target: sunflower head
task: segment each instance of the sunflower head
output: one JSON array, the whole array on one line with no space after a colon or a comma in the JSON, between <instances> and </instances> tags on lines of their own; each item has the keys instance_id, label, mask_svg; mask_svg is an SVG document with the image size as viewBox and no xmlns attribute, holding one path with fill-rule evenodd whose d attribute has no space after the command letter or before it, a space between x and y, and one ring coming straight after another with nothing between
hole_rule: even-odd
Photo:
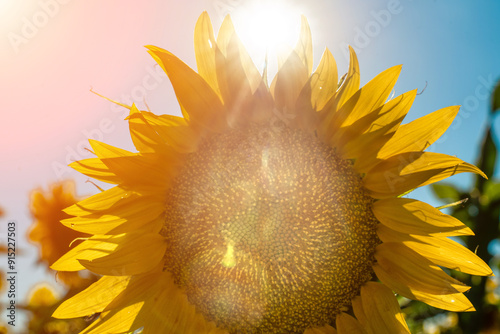
<instances>
[{"instance_id":1,"label":"sunflower head","mask_svg":"<svg viewBox=\"0 0 500 334\"><path fill-rule=\"evenodd\" d=\"M299 43L281 65L270 85L253 64L227 16L215 39L208 14L202 13L195 27L196 72L167 50L149 45L149 52L170 77L184 117L154 114L131 106L128 121L137 154L90 140L95 157L71 164L84 174L116 186L64 210L75 217L64 222L75 230L93 235L55 262L53 269L77 271L85 268L104 276L95 284L61 305L53 316L67 318L100 313L100 317L84 333L125 332L142 328L144 333L405 333L409 332L394 293L448 310L469 311L474 309L463 293L469 288L447 275L440 267L481 275L491 275L491 269L477 256L447 237L473 234L463 223L420 201L402 195L414 189L465 171L485 175L473 165L444 154L425 152L426 148L441 136L456 115L459 107L444 108L407 124L401 125L416 95L414 90L388 100L402 66L390 67L361 88L358 61L352 48L349 70L339 84L336 63L330 52L326 49L317 68L312 71L312 42L307 21L303 18Z\"/></svg>"},{"instance_id":2,"label":"sunflower head","mask_svg":"<svg viewBox=\"0 0 500 334\"><path fill-rule=\"evenodd\" d=\"M32 287L27 296L27 304L22 307L30 312L29 321L27 324L27 329L29 333L46 334L71 334L76 333L84 329L88 323L83 319L71 319L65 320L55 319L50 316L57 305L61 302L61 298L55 289L50 285L46 283L38 283Z\"/></svg>"},{"instance_id":3,"label":"sunflower head","mask_svg":"<svg viewBox=\"0 0 500 334\"><path fill-rule=\"evenodd\" d=\"M28 306L33 308L37 308L42 306L49 307L57 303L58 299L57 294L53 287L45 283L41 283L32 288L32 290L29 294L28 299Z\"/></svg>"}]
</instances>

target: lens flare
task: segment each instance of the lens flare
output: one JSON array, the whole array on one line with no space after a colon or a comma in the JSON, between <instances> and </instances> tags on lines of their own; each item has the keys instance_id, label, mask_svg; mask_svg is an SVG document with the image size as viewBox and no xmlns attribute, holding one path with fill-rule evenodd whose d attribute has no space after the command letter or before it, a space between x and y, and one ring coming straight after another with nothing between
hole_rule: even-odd
<instances>
[{"instance_id":1,"label":"lens flare","mask_svg":"<svg viewBox=\"0 0 500 334\"><path fill-rule=\"evenodd\" d=\"M7 34L11 31L15 29L16 20L20 20L17 14L23 6L15 0L0 0L0 32L3 34Z\"/></svg>"}]
</instances>

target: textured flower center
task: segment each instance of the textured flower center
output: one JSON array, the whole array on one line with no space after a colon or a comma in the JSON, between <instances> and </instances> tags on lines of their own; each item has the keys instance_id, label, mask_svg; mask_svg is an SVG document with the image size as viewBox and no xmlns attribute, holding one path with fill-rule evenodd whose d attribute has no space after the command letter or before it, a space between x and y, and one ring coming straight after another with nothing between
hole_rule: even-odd
<instances>
[{"instance_id":1,"label":"textured flower center","mask_svg":"<svg viewBox=\"0 0 500 334\"><path fill-rule=\"evenodd\" d=\"M254 126L244 130L234 130L214 136L202 143L197 152L190 154L179 176L169 191L166 206L166 222L162 232L168 242L164 268L172 273L177 284L185 290L190 301L205 317L231 333L302 333L308 327L332 323L337 313L350 307L352 298L359 293L360 285L371 279L374 248L378 241L375 230L376 220L370 210L372 200L363 190L360 177L352 167L351 162L341 159L334 150L313 137L298 130Z\"/></svg>"}]
</instances>

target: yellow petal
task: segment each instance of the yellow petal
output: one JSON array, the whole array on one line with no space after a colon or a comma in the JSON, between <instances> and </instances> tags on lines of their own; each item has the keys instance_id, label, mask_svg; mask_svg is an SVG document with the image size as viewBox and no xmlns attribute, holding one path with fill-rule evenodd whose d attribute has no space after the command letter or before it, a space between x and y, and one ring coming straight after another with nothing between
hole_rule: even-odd
<instances>
[{"instance_id":1,"label":"yellow petal","mask_svg":"<svg viewBox=\"0 0 500 334\"><path fill-rule=\"evenodd\" d=\"M222 97L227 109L231 111L228 122L232 125L236 123L243 123L248 121L253 115L252 107L247 104L256 102L252 100L251 95L256 92L261 84L262 80L259 73L245 49L234 31L234 26L228 14L224 19L219 31L217 39L217 47L215 51L216 69L218 81Z\"/></svg>"},{"instance_id":2,"label":"yellow petal","mask_svg":"<svg viewBox=\"0 0 500 334\"><path fill-rule=\"evenodd\" d=\"M225 114L225 110L218 96L204 79L178 58L171 53L155 46L147 46L150 53L167 74L172 84L180 105L184 108L189 115L189 120L197 126L201 126L213 132L220 132L227 128L227 124Z\"/></svg>"},{"instance_id":3,"label":"yellow petal","mask_svg":"<svg viewBox=\"0 0 500 334\"><path fill-rule=\"evenodd\" d=\"M216 72L220 93L220 97L222 102L227 110L228 104L232 102L232 97L230 96L231 88L228 80L231 74L226 67L226 57L218 46L215 50L215 54Z\"/></svg>"},{"instance_id":4,"label":"yellow petal","mask_svg":"<svg viewBox=\"0 0 500 334\"><path fill-rule=\"evenodd\" d=\"M171 278L169 279L162 275L160 279L165 281L155 287L159 293L154 293L147 297L147 302L133 323L139 325L144 324L144 334L168 333L184 333L188 334L209 333L216 333L220 334L228 332L217 328L214 323L206 321L201 314L196 312L194 306L190 304L184 292L176 287Z\"/></svg>"},{"instance_id":5,"label":"yellow petal","mask_svg":"<svg viewBox=\"0 0 500 334\"><path fill-rule=\"evenodd\" d=\"M396 66L386 70L378 75L359 90L355 92L347 102L336 112L328 111L328 115L324 118L322 126L323 131L330 131L325 137L327 142L333 147L342 148L349 139L356 135L362 134L372 123L381 111L381 107L387 99L396 81L402 66Z\"/></svg>"},{"instance_id":6,"label":"yellow petal","mask_svg":"<svg viewBox=\"0 0 500 334\"><path fill-rule=\"evenodd\" d=\"M126 156L130 156L136 154L126 150L118 148L113 146L96 140L90 139L89 138L89 142L95 154L100 158L108 158Z\"/></svg>"},{"instance_id":7,"label":"yellow petal","mask_svg":"<svg viewBox=\"0 0 500 334\"><path fill-rule=\"evenodd\" d=\"M184 118L170 115L156 115L150 112L142 111L141 114L149 125L159 136L164 144L170 146L180 153L190 153L196 151L199 139L200 136L192 129Z\"/></svg>"},{"instance_id":8,"label":"yellow petal","mask_svg":"<svg viewBox=\"0 0 500 334\"><path fill-rule=\"evenodd\" d=\"M114 205L121 201L127 201L132 200L140 196L134 191L127 190L119 186L114 187L87 198L63 210L66 213L73 216L83 216L98 212L104 211L110 208Z\"/></svg>"},{"instance_id":9,"label":"yellow petal","mask_svg":"<svg viewBox=\"0 0 500 334\"><path fill-rule=\"evenodd\" d=\"M96 320L82 331L78 334L91 334L114 333L125 333L129 334L141 327L133 328L133 322L137 314L142 308L145 302L138 302L138 303L130 305L118 310L102 312L98 319Z\"/></svg>"},{"instance_id":10,"label":"yellow petal","mask_svg":"<svg viewBox=\"0 0 500 334\"><path fill-rule=\"evenodd\" d=\"M366 318L369 322L369 326L374 334L399 333L410 333L403 314L400 308L397 300L392 291L387 287L382 284L374 282L366 282L361 288L361 298L362 304Z\"/></svg>"},{"instance_id":11,"label":"yellow petal","mask_svg":"<svg viewBox=\"0 0 500 334\"><path fill-rule=\"evenodd\" d=\"M69 166L81 173L88 176L101 181L114 184L123 183L122 179L117 176L112 172L109 169L99 158L90 158L70 163Z\"/></svg>"},{"instance_id":12,"label":"yellow petal","mask_svg":"<svg viewBox=\"0 0 500 334\"><path fill-rule=\"evenodd\" d=\"M448 129L459 110L459 106L452 106L439 110L401 126L392 138L379 152L378 157L382 159L401 153L408 152L416 152L425 150L440 137Z\"/></svg>"},{"instance_id":13,"label":"yellow petal","mask_svg":"<svg viewBox=\"0 0 500 334\"><path fill-rule=\"evenodd\" d=\"M66 253L53 264L49 268L60 271L76 271L85 269L85 267L78 261L83 259L88 260L92 260L106 255L114 251L118 246L117 240L119 241L124 235L110 236L112 235L94 235L70 250Z\"/></svg>"},{"instance_id":14,"label":"yellow petal","mask_svg":"<svg viewBox=\"0 0 500 334\"><path fill-rule=\"evenodd\" d=\"M407 298L424 302L432 306L443 309L456 312L467 312L475 310L471 303L462 293L438 294L423 292L407 286L394 279L392 272L388 272L378 264L374 264L373 268L379 280L394 291Z\"/></svg>"},{"instance_id":15,"label":"yellow petal","mask_svg":"<svg viewBox=\"0 0 500 334\"><path fill-rule=\"evenodd\" d=\"M203 79L208 83L214 92L220 96L219 86L218 85L215 64L215 52L216 44L213 32L213 29L210 18L205 10L200 16L195 26L194 39L194 48L198 72Z\"/></svg>"},{"instance_id":16,"label":"yellow petal","mask_svg":"<svg viewBox=\"0 0 500 334\"><path fill-rule=\"evenodd\" d=\"M219 49L224 57L227 55L227 48L230 40L235 33L234 25L233 24L231 19L229 15L226 15L224 18L219 30L217 37L217 45Z\"/></svg>"},{"instance_id":17,"label":"yellow petal","mask_svg":"<svg viewBox=\"0 0 500 334\"><path fill-rule=\"evenodd\" d=\"M358 295L352 299L352 306L353 312L356 317L356 318L364 330L368 334L373 334L372 331L371 327L369 325L369 320L366 315L362 304L361 296Z\"/></svg>"},{"instance_id":18,"label":"yellow petal","mask_svg":"<svg viewBox=\"0 0 500 334\"><path fill-rule=\"evenodd\" d=\"M359 322L355 318L350 315L342 312L336 316L336 325L338 334L368 334L363 328Z\"/></svg>"},{"instance_id":19,"label":"yellow petal","mask_svg":"<svg viewBox=\"0 0 500 334\"><path fill-rule=\"evenodd\" d=\"M263 77L253 62L250 56L239 39L237 39L238 42L240 59L251 89L252 93L256 93L255 92L263 81Z\"/></svg>"},{"instance_id":20,"label":"yellow petal","mask_svg":"<svg viewBox=\"0 0 500 334\"><path fill-rule=\"evenodd\" d=\"M298 55L292 51L276 75L271 85L271 92L274 98L277 109L293 113L295 108L295 104L299 94L309 78L307 69Z\"/></svg>"},{"instance_id":21,"label":"yellow petal","mask_svg":"<svg viewBox=\"0 0 500 334\"><path fill-rule=\"evenodd\" d=\"M132 156L109 158L101 158L102 161L111 171L122 179L124 185L159 188L166 189L166 186L176 174L180 162L177 156L176 152L169 152L169 155L156 153L149 153L139 154Z\"/></svg>"},{"instance_id":22,"label":"yellow petal","mask_svg":"<svg viewBox=\"0 0 500 334\"><path fill-rule=\"evenodd\" d=\"M234 26L229 15L227 15L222 22L217 38L217 50L222 58L230 58L235 55L239 55L237 61L239 63L245 74L253 94L262 81L262 77L253 62L245 48L235 33ZM231 71L226 70L227 76L231 77ZM220 85L221 76L218 75ZM236 60L229 60L230 63ZM233 48L233 50L229 49ZM217 53L216 58L217 60Z\"/></svg>"},{"instance_id":23,"label":"yellow petal","mask_svg":"<svg viewBox=\"0 0 500 334\"><path fill-rule=\"evenodd\" d=\"M369 124L363 128L367 128L366 132L378 131L379 129L387 127L388 123L393 125L388 128L388 133L394 133L399 128L400 120L406 116L410 109L414 101L418 91L414 89L391 99L381 107L375 118L367 117L359 120Z\"/></svg>"},{"instance_id":24,"label":"yellow petal","mask_svg":"<svg viewBox=\"0 0 500 334\"><path fill-rule=\"evenodd\" d=\"M289 127L296 129L302 129L305 133L314 134L320 122L319 114L313 107L311 103L311 93L312 95L311 79L314 77L310 77L307 83L305 84L296 100L294 108L294 112L288 114L288 108L283 110L287 113L283 113L278 110L274 110L275 113L279 112L284 115L280 115L277 117L281 117L287 121Z\"/></svg>"},{"instance_id":25,"label":"yellow petal","mask_svg":"<svg viewBox=\"0 0 500 334\"><path fill-rule=\"evenodd\" d=\"M130 277L110 276L104 276L96 282L83 291L63 302L55 311L52 316L56 318L63 319L88 316L103 311L108 304L127 287Z\"/></svg>"},{"instance_id":26,"label":"yellow petal","mask_svg":"<svg viewBox=\"0 0 500 334\"><path fill-rule=\"evenodd\" d=\"M262 124L269 121L273 116L275 116L273 112L275 107L273 98L266 83L265 78L261 78L260 82L258 87L253 94L252 99L252 104L250 108L250 120L258 124Z\"/></svg>"},{"instance_id":27,"label":"yellow petal","mask_svg":"<svg viewBox=\"0 0 500 334\"><path fill-rule=\"evenodd\" d=\"M288 123L288 126L295 129L300 129L309 134L313 135L318 127L318 125L320 122L319 114L314 110L311 104L311 88L308 83L303 87L303 88L298 97L294 109L298 112L290 113L289 119L285 113L284 116Z\"/></svg>"},{"instance_id":28,"label":"yellow petal","mask_svg":"<svg viewBox=\"0 0 500 334\"><path fill-rule=\"evenodd\" d=\"M436 295L424 293L418 291L414 291L415 298L411 298L413 299L422 301L432 306L446 310L454 312L471 312L476 311L474 307L463 293L459 293L443 295Z\"/></svg>"},{"instance_id":29,"label":"yellow petal","mask_svg":"<svg viewBox=\"0 0 500 334\"><path fill-rule=\"evenodd\" d=\"M475 254L465 247L452 240L440 235L431 236L419 235L410 235L397 232L387 227L380 225L376 231L380 239L385 242L400 242L437 265L460 271L474 275L490 276L494 273L487 264Z\"/></svg>"},{"instance_id":30,"label":"yellow petal","mask_svg":"<svg viewBox=\"0 0 500 334\"><path fill-rule=\"evenodd\" d=\"M349 69L344 81L341 86L335 98L336 101L334 109L335 111L340 109L359 89L360 85L360 73L358 60L355 52L353 48L349 46L350 56Z\"/></svg>"},{"instance_id":31,"label":"yellow petal","mask_svg":"<svg viewBox=\"0 0 500 334\"><path fill-rule=\"evenodd\" d=\"M326 142L330 143L338 128L337 120L339 111L344 105L359 89L360 81L359 66L357 57L352 47L349 46L350 56L350 61L348 73L342 78L344 79L339 88L336 94L332 96L323 109L320 114L321 119L321 123L318 129L318 134L320 138Z\"/></svg>"},{"instance_id":32,"label":"yellow petal","mask_svg":"<svg viewBox=\"0 0 500 334\"><path fill-rule=\"evenodd\" d=\"M194 306L190 304L184 292L175 285L171 276L168 272L133 277L126 290L115 299L107 308L108 311L104 317L90 326L90 333L126 332L142 328L144 334L155 333L173 333L194 334L201 333L222 334L227 332L216 328L214 324L205 320L200 314L196 312ZM128 312L133 312L133 317L129 319ZM126 314L122 310L127 310Z\"/></svg>"},{"instance_id":33,"label":"yellow petal","mask_svg":"<svg viewBox=\"0 0 500 334\"><path fill-rule=\"evenodd\" d=\"M312 75L310 79L311 95L311 103L314 110L318 111L323 109L328 101L334 96L337 88L338 75L336 62L330 51L326 49L316 70Z\"/></svg>"},{"instance_id":34,"label":"yellow petal","mask_svg":"<svg viewBox=\"0 0 500 334\"><path fill-rule=\"evenodd\" d=\"M416 95L416 90L403 94L389 101L382 106L358 120L348 127L339 130L338 143L337 147L341 150L343 156L348 159L355 159L355 167L360 173L364 173L375 166L381 160L377 158L378 152L387 142L393 136L399 125L410 109Z\"/></svg>"},{"instance_id":35,"label":"yellow petal","mask_svg":"<svg viewBox=\"0 0 500 334\"><path fill-rule=\"evenodd\" d=\"M457 219L446 214L426 203L412 199L406 198L390 198L377 201L373 203L372 210L376 218L384 225L394 230L404 233L422 235L437 235L448 236L473 235L473 231Z\"/></svg>"},{"instance_id":36,"label":"yellow petal","mask_svg":"<svg viewBox=\"0 0 500 334\"><path fill-rule=\"evenodd\" d=\"M228 122L230 126L240 123L247 123L250 116L249 111L249 106L252 102L252 89L248 80L240 55L240 42L234 33L229 40L226 49L226 55L224 58L220 52L216 54L217 68L217 73L225 106L228 111Z\"/></svg>"},{"instance_id":37,"label":"yellow petal","mask_svg":"<svg viewBox=\"0 0 500 334\"><path fill-rule=\"evenodd\" d=\"M92 234L118 234L133 231L147 224L155 224L155 219L164 214L164 204L162 199L147 196L145 197L140 197L134 200L134 205L119 205L111 211L112 213L88 215L84 217L75 217L62 220L61 223L66 226L80 232Z\"/></svg>"},{"instance_id":38,"label":"yellow petal","mask_svg":"<svg viewBox=\"0 0 500 334\"><path fill-rule=\"evenodd\" d=\"M151 153L163 150L164 144L161 138L147 122L144 118L141 112L137 108L134 103L130 110L130 114L126 119L128 120L131 137L135 146L137 150L143 153L147 152Z\"/></svg>"},{"instance_id":39,"label":"yellow petal","mask_svg":"<svg viewBox=\"0 0 500 334\"><path fill-rule=\"evenodd\" d=\"M371 114L374 119L378 113L377 109L382 106L387 99L396 82L402 67L400 65L387 69L378 75L359 90L334 114L324 121L328 122L328 126L331 130L331 136L329 140L330 145L334 147L342 147L341 139L345 131L357 121ZM365 129L360 129L361 133Z\"/></svg>"},{"instance_id":40,"label":"yellow petal","mask_svg":"<svg viewBox=\"0 0 500 334\"><path fill-rule=\"evenodd\" d=\"M383 134L393 134L410 109L416 94L416 90L401 95L392 99L386 103L363 116L344 129L342 129L343 133L342 137L339 137L341 143L348 143L363 134L367 134L384 130Z\"/></svg>"},{"instance_id":41,"label":"yellow petal","mask_svg":"<svg viewBox=\"0 0 500 334\"><path fill-rule=\"evenodd\" d=\"M310 133L314 133L320 122L320 115L319 110L323 109L326 104L335 94L337 86L337 69L335 60L327 48L323 55L319 65L315 72L309 78L307 82L302 89L296 101L295 110L300 111L295 113L295 117L291 121L290 126L294 128L298 128Z\"/></svg>"},{"instance_id":42,"label":"yellow petal","mask_svg":"<svg viewBox=\"0 0 500 334\"><path fill-rule=\"evenodd\" d=\"M436 182L456 174L467 172L472 172L480 175L486 178L486 175L476 167L457 158L443 154L430 152L408 152L393 156L381 162L368 172L363 181L365 186L372 196L376 198L384 198L397 196L415 188Z\"/></svg>"},{"instance_id":43,"label":"yellow petal","mask_svg":"<svg viewBox=\"0 0 500 334\"><path fill-rule=\"evenodd\" d=\"M233 34L230 39L226 51L226 59L225 65L227 77L226 77L231 95L224 98L225 103L229 101L229 98L233 99L232 103L228 105L236 104L234 103L243 97L247 97L251 95L251 88L246 75L241 59L239 46L241 42L239 40L236 34Z\"/></svg>"},{"instance_id":44,"label":"yellow petal","mask_svg":"<svg viewBox=\"0 0 500 334\"><path fill-rule=\"evenodd\" d=\"M491 268L480 258L470 250L454 241L444 237L436 237L414 236L414 238L420 242L409 241L404 243L413 249L436 264L445 267L467 273L473 275L489 276L493 275Z\"/></svg>"},{"instance_id":45,"label":"yellow petal","mask_svg":"<svg viewBox=\"0 0 500 334\"><path fill-rule=\"evenodd\" d=\"M118 238L112 238L118 245L113 251L106 255L93 259L78 259L81 264L86 268L98 274L105 275L119 276L134 275L145 273L155 268L159 263L163 257L167 246L165 239L160 235L155 233L127 233Z\"/></svg>"},{"instance_id":46,"label":"yellow petal","mask_svg":"<svg viewBox=\"0 0 500 334\"><path fill-rule=\"evenodd\" d=\"M380 107L384 104L393 88L399 76L402 67L401 65L397 65L382 72L374 78L353 95L339 111L339 126L349 126L366 115L371 111Z\"/></svg>"},{"instance_id":47,"label":"yellow petal","mask_svg":"<svg viewBox=\"0 0 500 334\"><path fill-rule=\"evenodd\" d=\"M415 290L431 294L448 294L467 291L470 288L449 276L441 269L427 259L403 244L395 242L385 242L376 248L375 256L377 263L385 272L390 273L392 279L401 285Z\"/></svg>"},{"instance_id":48,"label":"yellow petal","mask_svg":"<svg viewBox=\"0 0 500 334\"><path fill-rule=\"evenodd\" d=\"M312 72L313 60L313 53L311 31L309 25L305 16L303 14L301 17L301 28L299 40L295 48L295 52L299 57L307 70L308 74Z\"/></svg>"}]
</instances>

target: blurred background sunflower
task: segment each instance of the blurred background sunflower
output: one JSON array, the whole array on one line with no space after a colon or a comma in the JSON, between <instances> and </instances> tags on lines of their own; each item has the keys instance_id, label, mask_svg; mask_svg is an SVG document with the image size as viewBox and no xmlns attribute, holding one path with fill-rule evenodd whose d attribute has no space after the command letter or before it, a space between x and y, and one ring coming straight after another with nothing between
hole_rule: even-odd
<instances>
[{"instance_id":1,"label":"blurred background sunflower","mask_svg":"<svg viewBox=\"0 0 500 334\"><path fill-rule=\"evenodd\" d=\"M167 47L191 66L195 66L192 47L192 28L200 12L207 10L218 28L225 14L230 13L245 45L252 51L256 41L271 38L271 34L256 36L243 31L266 31L283 17L293 17L291 25L281 21L277 34L284 38L283 31L293 32L285 44L293 45L298 32L301 12L309 18L314 38L314 65L318 64L325 44L336 58L340 76L348 69L348 43L356 50L361 66L363 85L381 71L395 64L404 63L403 72L395 89L395 96L414 88L425 89L416 99L407 122L447 105L462 105L461 110L446 134L432 146L431 150L457 156L466 161L475 162L490 176L488 169L478 162L481 155L488 166L499 159L493 153L498 142L498 117L487 118L490 108L490 96L500 72L496 56L500 43L496 15L499 11L498 4L490 1L481 5L448 1L436 3L417 3L409 1L356 1L346 4L339 1L310 1L306 6L297 1L288 1L285 9L259 1L215 1L185 2L181 5L156 0L142 5L130 1L111 1L98 5L58 1L7 1L0 1L0 12L6 16L0 24L3 36L1 52L2 64L8 64L2 72L5 78L4 121L0 125L5 140L1 144L3 176L0 203L7 213L1 221L17 220L20 236L25 236L31 222L28 206L30 189L69 177L75 178L82 195L96 193L96 187L84 183L87 179L65 167L70 162L89 157L87 138L103 140L116 146L132 149L127 127L122 125L126 112L88 93L90 87L123 103L136 102L140 109L146 109L144 98L154 112L181 115L166 77L138 45L155 44ZM488 298L470 297L476 307L484 301L485 311L468 314L485 314L490 321L478 321L459 317L402 300L411 326L418 332L456 332L467 323L474 327L469 332L479 331L477 324L496 324L497 283L492 279L474 280L461 275L458 279L474 286L483 286ZM476 186L473 177L457 176L450 179L458 193L448 192L443 202L436 200L431 190L413 192L415 196L438 207L468 195L470 201L461 207L460 219L476 230L483 209L489 207L492 225L497 225L499 215L493 210L498 169L491 168L493 176L484 185L487 196L473 190ZM19 279L19 295L22 300L37 281L48 279L54 281L54 275L45 276L46 267L33 265L38 257L38 250L21 237L23 274ZM479 230L474 238L466 238L472 251L484 252L495 261L497 233ZM259 69L264 67L265 51L258 51L254 58ZM487 124L491 124L491 140L483 142ZM265 14L249 23L250 12ZM120 25L121 20L135 23L129 26ZM281 15L272 14L276 7ZM489 262L496 271L496 262ZM274 44L266 40L267 47ZM474 197L478 201L470 205ZM264 4L265 10L257 9Z\"/></svg>"},{"instance_id":2,"label":"blurred background sunflower","mask_svg":"<svg viewBox=\"0 0 500 334\"><path fill-rule=\"evenodd\" d=\"M28 240L39 247L39 256L37 263L42 264L48 269L55 261L72 248L76 246L80 240L90 235L75 231L61 224L61 220L70 218L63 210L77 202L76 193L74 182L66 180L67 181L58 182L50 185L50 189L46 192L41 189L32 190L31 197L30 210L34 220L27 236ZM94 281L91 274L87 272L76 273L72 272L54 272L56 281L60 281L71 289L80 289L87 286Z\"/></svg>"}]
</instances>

